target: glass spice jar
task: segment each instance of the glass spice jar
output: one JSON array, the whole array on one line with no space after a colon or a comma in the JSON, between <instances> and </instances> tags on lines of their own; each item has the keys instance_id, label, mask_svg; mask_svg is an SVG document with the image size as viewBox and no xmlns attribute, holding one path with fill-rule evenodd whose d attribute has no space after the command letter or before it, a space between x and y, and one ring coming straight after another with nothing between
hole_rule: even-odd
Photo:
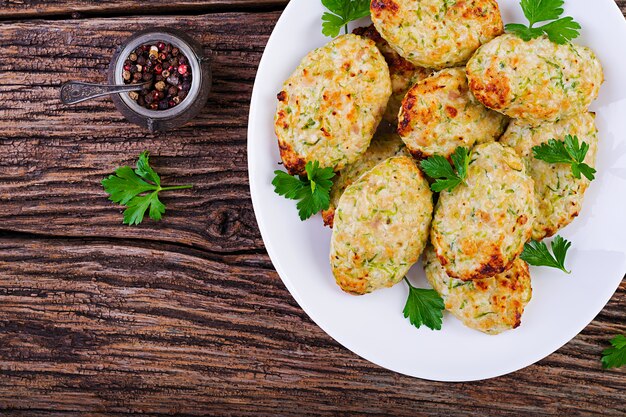
<instances>
[{"instance_id":1,"label":"glass spice jar","mask_svg":"<svg viewBox=\"0 0 626 417\"><path fill-rule=\"evenodd\" d=\"M175 70L180 71L175 78L170 76L171 83L165 80L158 79L159 85L154 78L146 86L150 91L134 92L115 94L111 96L116 107L129 121L146 128L151 132L170 130L182 125L198 114L206 104L211 86L211 76L209 60L200 46L191 38L179 30L156 27L135 33L124 42L114 55L108 70L108 80L110 84L120 85L143 82L132 78L146 73L144 66L138 71L136 60L140 58L136 52L147 46L147 56L154 66L161 65L158 69L162 78L162 62L168 59L168 54L158 49L159 44L165 49L167 45L176 50L178 56L183 57L183 64L179 64ZM134 75L130 69L131 53L134 60ZM179 93L175 93L168 90L172 87L179 89ZM146 93L151 93L147 101ZM151 71L152 76L155 77L155 72Z\"/></svg>"}]
</instances>

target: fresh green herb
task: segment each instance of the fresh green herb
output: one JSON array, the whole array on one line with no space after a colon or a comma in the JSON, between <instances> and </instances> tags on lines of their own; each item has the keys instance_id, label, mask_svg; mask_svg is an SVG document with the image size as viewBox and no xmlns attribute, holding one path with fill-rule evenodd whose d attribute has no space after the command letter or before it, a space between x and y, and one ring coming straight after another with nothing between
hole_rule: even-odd
<instances>
[{"instance_id":1,"label":"fresh green herb","mask_svg":"<svg viewBox=\"0 0 626 417\"><path fill-rule=\"evenodd\" d=\"M551 243L552 254L544 242L538 242L533 240L525 244L525 246L520 258L529 264L535 266L545 266L559 269L570 275L570 271L567 271L564 264L566 255L572 243L570 242L558 235L557 235Z\"/></svg>"},{"instance_id":2,"label":"fresh green herb","mask_svg":"<svg viewBox=\"0 0 626 417\"><path fill-rule=\"evenodd\" d=\"M525 41L528 41L546 34L551 41L558 44L564 44L579 36L580 24L574 21L572 17L560 17L564 12L563 8L564 0L521 0L520 4L524 14L529 22L528 26L521 24L508 24L504 27L507 31L517 35ZM551 22L539 27L533 27L536 23L550 21Z\"/></svg>"},{"instance_id":3,"label":"fresh green herb","mask_svg":"<svg viewBox=\"0 0 626 417\"><path fill-rule=\"evenodd\" d=\"M405 318L409 318L410 323L414 326L418 328L424 325L432 330L440 330L442 325L443 315L443 311L445 307L442 297L433 289L421 289L412 286L408 280L404 278L409 287L409 294L403 312Z\"/></svg>"},{"instance_id":4,"label":"fresh green herb","mask_svg":"<svg viewBox=\"0 0 626 417\"><path fill-rule=\"evenodd\" d=\"M430 177L438 180L430 186L433 192L440 192L444 190L451 191L466 180L470 157L468 149L463 147L458 147L451 157L457 172L455 172L452 166L447 159L440 155L436 155L422 161L420 165L423 171Z\"/></svg>"},{"instance_id":5,"label":"fresh green herb","mask_svg":"<svg viewBox=\"0 0 626 417\"><path fill-rule=\"evenodd\" d=\"M165 206L158 198L159 192L172 190L192 188L192 185L162 187L160 176L149 166L149 151L144 151L139 156L135 170L128 166L122 166L116 170L115 174L103 179L101 183L110 200L121 205L125 206L123 223L130 225L139 225L143 220L145 212L149 210L149 217L156 221L160 220L165 211Z\"/></svg>"},{"instance_id":6,"label":"fresh green herb","mask_svg":"<svg viewBox=\"0 0 626 417\"><path fill-rule=\"evenodd\" d=\"M580 145L578 136L565 135L565 141L558 141L552 138L547 142L533 148L534 157L549 163L565 163L571 165L572 173L576 178L581 179L581 173L591 181L595 178L596 170L583 162L589 149L589 145L583 141Z\"/></svg>"},{"instance_id":7,"label":"fresh green herb","mask_svg":"<svg viewBox=\"0 0 626 417\"><path fill-rule=\"evenodd\" d=\"M333 184L331 180L335 175L332 168L320 168L318 160L313 162L309 161L305 167L307 176L295 177L290 175L282 171L278 170L274 172L275 176L272 182L275 188L276 193L289 199L298 200L297 207L299 214L301 220L305 220L320 211L328 209L330 204L330 190Z\"/></svg>"},{"instance_id":8,"label":"fresh green herb","mask_svg":"<svg viewBox=\"0 0 626 417\"><path fill-rule=\"evenodd\" d=\"M626 336L622 335L616 335L610 342L612 347L604 350L602 354L602 366L604 369L621 367L626 365Z\"/></svg>"},{"instance_id":9,"label":"fresh green herb","mask_svg":"<svg viewBox=\"0 0 626 417\"><path fill-rule=\"evenodd\" d=\"M331 12L325 12L322 17L323 24L322 27L322 33L326 36L333 37L337 37L342 27L344 27L346 35L348 32L348 23L370 15L370 0L322 0L322 4Z\"/></svg>"},{"instance_id":10,"label":"fresh green herb","mask_svg":"<svg viewBox=\"0 0 626 417\"><path fill-rule=\"evenodd\" d=\"M314 119L310 118L303 127L304 129L308 129L314 126L316 122L315 121Z\"/></svg>"}]
</instances>

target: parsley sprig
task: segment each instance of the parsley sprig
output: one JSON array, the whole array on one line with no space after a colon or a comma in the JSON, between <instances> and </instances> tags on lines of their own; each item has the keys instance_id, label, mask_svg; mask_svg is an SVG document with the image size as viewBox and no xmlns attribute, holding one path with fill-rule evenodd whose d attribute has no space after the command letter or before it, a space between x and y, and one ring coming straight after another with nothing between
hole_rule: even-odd
<instances>
[{"instance_id":1,"label":"parsley sprig","mask_svg":"<svg viewBox=\"0 0 626 417\"><path fill-rule=\"evenodd\" d=\"M152 168L149 163L149 151L144 151L139 156L135 170L128 166L119 167L115 172L115 174L103 179L101 183L110 200L126 207L124 211L123 224L137 225L142 222L146 211L149 211L149 217L156 221L160 220L165 212L165 205L159 200L158 196L161 191L166 191L192 188L192 185L186 185L165 187L161 186L161 178Z\"/></svg>"},{"instance_id":2,"label":"parsley sprig","mask_svg":"<svg viewBox=\"0 0 626 417\"><path fill-rule=\"evenodd\" d=\"M443 313L445 306L443 299L434 289L424 289L413 287L406 277L404 279L408 285L409 289L409 294L403 312L405 318L409 318L410 323L414 326L418 328L424 325L432 330L440 330L442 325Z\"/></svg>"},{"instance_id":3,"label":"parsley sprig","mask_svg":"<svg viewBox=\"0 0 626 417\"><path fill-rule=\"evenodd\" d=\"M545 242L538 242L533 240L525 244L524 249L520 257L521 259L534 266L545 266L559 269L568 274L572 273L566 269L564 264L567 252L571 246L571 242L557 235L551 243L552 252L551 254Z\"/></svg>"},{"instance_id":4,"label":"parsley sprig","mask_svg":"<svg viewBox=\"0 0 626 417\"><path fill-rule=\"evenodd\" d=\"M348 23L355 20L368 16L370 13L370 0L322 0L322 4L331 12L325 12L322 17L323 24L322 27L322 33L326 36L333 37L337 37L342 27L344 27L346 35L348 32Z\"/></svg>"},{"instance_id":5,"label":"parsley sprig","mask_svg":"<svg viewBox=\"0 0 626 417\"><path fill-rule=\"evenodd\" d=\"M452 191L456 187L465 181L467 177L467 173L470 160L470 155L468 149L463 147L458 147L451 156L456 172L448 160L444 157L440 155L435 155L421 162L421 169L429 176L437 181L431 185L432 192L440 192L444 190Z\"/></svg>"},{"instance_id":6,"label":"parsley sprig","mask_svg":"<svg viewBox=\"0 0 626 417\"><path fill-rule=\"evenodd\" d=\"M602 354L602 366L604 369L621 367L626 365L626 335L616 335L610 342L612 347L604 350Z\"/></svg>"},{"instance_id":7,"label":"parsley sprig","mask_svg":"<svg viewBox=\"0 0 626 417\"><path fill-rule=\"evenodd\" d=\"M330 204L330 190L333 184L331 180L335 175L332 168L320 168L318 160L313 162L309 161L305 166L306 176L295 177L288 174L283 171L278 170L274 172L275 176L272 182L275 188L276 193L289 199L298 200L297 207L299 214L301 220L305 220L322 210L328 209Z\"/></svg>"},{"instance_id":8,"label":"parsley sprig","mask_svg":"<svg viewBox=\"0 0 626 417\"><path fill-rule=\"evenodd\" d=\"M542 36L544 33L553 42L559 44L564 44L579 36L580 24L574 21L573 17L564 17L560 18L564 11L563 6L565 0L521 0L520 4L525 16L529 20L529 25L519 24L506 24L505 29L509 32L515 34L526 41ZM540 27L534 27L535 24L548 21L552 21Z\"/></svg>"},{"instance_id":9,"label":"parsley sprig","mask_svg":"<svg viewBox=\"0 0 626 417\"><path fill-rule=\"evenodd\" d=\"M555 139L550 139L548 142L532 148L535 158L550 163L565 163L571 165L572 173L577 179L581 179L581 173L591 181L595 178L596 170L585 163L584 160L589 149L589 145L585 142L579 143L579 138L576 136L566 135L564 141L558 141Z\"/></svg>"}]
</instances>

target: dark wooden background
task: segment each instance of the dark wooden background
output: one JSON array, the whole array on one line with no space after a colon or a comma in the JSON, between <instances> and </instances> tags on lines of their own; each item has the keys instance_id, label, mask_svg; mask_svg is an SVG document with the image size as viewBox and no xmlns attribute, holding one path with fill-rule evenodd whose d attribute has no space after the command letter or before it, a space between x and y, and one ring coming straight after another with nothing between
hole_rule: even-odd
<instances>
[{"instance_id":1,"label":"dark wooden background","mask_svg":"<svg viewBox=\"0 0 626 417\"><path fill-rule=\"evenodd\" d=\"M481 382L450 384L413 379L379 368L344 349L312 323L283 286L266 253L253 215L247 179L246 136L248 106L258 61L286 0L138 0L0 0L0 414L44 416L134 414L163 415L175 412L185 415L335 415L339 414L396 415L626 415L626 370L601 370L599 356L613 334L625 332L626 282L603 311L577 338L538 364L504 377ZM152 136L124 121L107 98L64 109L57 100L59 83L73 79L102 82L114 48L135 29L159 24L186 29L213 51L214 88L205 111L187 127L172 133ZM169 194L167 215L161 223L147 221L138 228L121 225L121 211L108 200L98 182L117 166L132 163L143 149L151 150L157 170L173 183L195 183L195 189ZM626 11L626 0L618 0L622 11Z\"/></svg>"}]
</instances>

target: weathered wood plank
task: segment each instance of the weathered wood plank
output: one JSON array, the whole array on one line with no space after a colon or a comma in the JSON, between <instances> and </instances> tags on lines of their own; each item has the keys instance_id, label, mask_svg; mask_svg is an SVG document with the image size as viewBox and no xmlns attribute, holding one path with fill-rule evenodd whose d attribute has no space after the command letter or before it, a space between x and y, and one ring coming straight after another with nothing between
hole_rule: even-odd
<instances>
[{"instance_id":1,"label":"weathered wood plank","mask_svg":"<svg viewBox=\"0 0 626 417\"><path fill-rule=\"evenodd\" d=\"M128 413L198 415L469 415L626 415L626 381L623 370L601 371L599 357L611 336L625 332L625 282L597 319L565 347L532 367L495 380L460 384L444 384L417 380L388 372L363 360L336 344L305 316L282 285L263 250L248 196L245 148L248 103L257 63L279 12L247 14L235 13L201 16L168 16L6 23L0 35L0 230L78 237L74 238L37 238L0 235L0 414L5 415L121 415ZM142 27L155 24L190 27L203 43L215 51L215 88L208 107L191 125L174 134L146 135L125 122L106 100L65 110L55 102L59 82L76 78L101 82L113 47L129 34L132 22ZM175 183L194 182L197 188L164 199L168 205L166 221L130 228L119 225L121 214L105 198L98 183L102 177L146 148L153 152L156 168ZM38 5L43 14L64 15L70 11L52 9L74 4L95 15L143 13L129 1L53 1L0 2L0 12ZM189 11L220 9L220 1L188 1ZM222 1L230 9L248 9L253 1ZM154 13L167 10L156 0ZM626 0L617 1L626 12Z\"/></svg>"},{"instance_id":2,"label":"weathered wood plank","mask_svg":"<svg viewBox=\"0 0 626 417\"><path fill-rule=\"evenodd\" d=\"M290 0L152 0L148 2L140 2L129 0L102 0L95 2L88 0L3 0L0 4L0 18L18 18L39 17L51 15L84 14L136 14L201 11L211 11L229 9L249 9L285 6ZM626 0L615 0L622 11L626 11Z\"/></svg>"},{"instance_id":3,"label":"weathered wood plank","mask_svg":"<svg viewBox=\"0 0 626 417\"><path fill-rule=\"evenodd\" d=\"M96 1L88 0L1 0L0 5L0 18L22 18L41 17L53 15L72 15L76 16L89 15L106 15L115 14L119 15L169 13L213 12L223 10L249 10L282 7L286 5L289 0L153 0L140 2L131 0L100 0Z\"/></svg>"},{"instance_id":4,"label":"weathered wood plank","mask_svg":"<svg viewBox=\"0 0 626 417\"><path fill-rule=\"evenodd\" d=\"M407 416L434 414L478 416L490 415L589 414L617 415L626 413L624 370L601 371L599 355L612 333L626 331L623 306L626 295L625 283L601 315L579 336L560 351L532 367L501 378L473 383L453 384L437 383L406 377L379 368L341 348L306 317L283 286L265 255L211 255L188 248L136 242L124 244L95 239L40 239L0 238L0 374L0 410L42 410L76 414L96 412L165 414L174 411L188 415L333 415L350 413Z\"/></svg>"},{"instance_id":5,"label":"weathered wood plank","mask_svg":"<svg viewBox=\"0 0 626 417\"><path fill-rule=\"evenodd\" d=\"M262 247L249 198L246 151L246 130L249 100L258 62L279 12L250 14L232 13L185 17L145 17L84 20L78 25L71 21L57 21L5 24L0 34L0 139L0 229L70 236L100 236L167 240L216 251L249 250ZM201 115L186 127L168 134L151 135L125 121L107 98L73 107L63 107L58 100L59 83L72 79L100 82L104 81L106 68L116 45L129 35L133 24L138 28L156 25L188 28L201 43L213 51L214 86L209 102ZM194 190L173 193L164 199L169 208L164 221L157 223L149 221L137 229L121 225L120 210L108 201L98 182L121 164L131 164L143 149L152 151L157 169L171 182L195 184Z\"/></svg>"}]
</instances>

